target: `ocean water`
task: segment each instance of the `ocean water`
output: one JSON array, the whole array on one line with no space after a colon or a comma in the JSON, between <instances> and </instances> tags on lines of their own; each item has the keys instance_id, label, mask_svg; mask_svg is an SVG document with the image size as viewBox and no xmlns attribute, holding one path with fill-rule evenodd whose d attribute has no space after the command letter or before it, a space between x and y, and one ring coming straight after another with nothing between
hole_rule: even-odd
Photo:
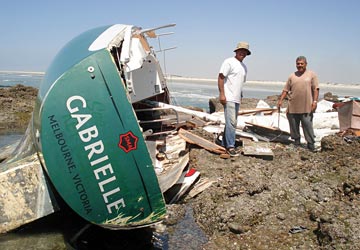
<instances>
[{"instance_id":1,"label":"ocean water","mask_svg":"<svg viewBox=\"0 0 360 250\"><path fill-rule=\"evenodd\" d=\"M182 106L192 106L201 108L209 112L209 99L218 96L218 89L216 81L196 81L186 80L182 81L169 79L168 84L173 103ZM243 88L243 94L244 98L253 98L264 99L268 96L277 95L281 94L284 83L279 82L253 81L248 81ZM40 85L43 78L44 74L39 72L0 72L0 86L13 86L17 84L21 84L38 88ZM324 94L330 92L340 97L351 96L360 97L360 85L332 84L320 84L320 99L322 99Z\"/></svg>"},{"instance_id":2,"label":"ocean water","mask_svg":"<svg viewBox=\"0 0 360 250\"><path fill-rule=\"evenodd\" d=\"M3 86L13 86L17 84L21 84L26 86L30 86L38 88L39 87L44 75L43 73L31 72L0 72L0 87Z\"/></svg>"},{"instance_id":3,"label":"ocean water","mask_svg":"<svg viewBox=\"0 0 360 250\"><path fill-rule=\"evenodd\" d=\"M168 82L168 87L173 98L174 103L181 106L192 106L201 108L208 112L209 110L209 99L218 97L218 87L216 82L204 82L200 83L192 82L172 82L170 79ZM282 87L280 86L274 86L264 87L256 85L246 84L243 90L243 94L244 98L253 98L264 99L268 96L279 94L281 93Z\"/></svg>"},{"instance_id":4,"label":"ocean water","mask_svg":"<svg viewBox=\"0 0 360 250\"><path fill-rule=\"evenodd\" d=\"M168 85L173 103L182 106L192 106L201 108L206 111L209 111L209 99L218 96L218 92L217 83L209 81L200 83L194 82L175 82L175 81L168 80ZM43 73L25 72L0 72L0 86L13 86L17 84L39 88L44 75ZM270 87L254 86L247 84L244 89L244 97L249 98L256 98L263 99L270 95L280 94L281 90L281 87Z\"/></svg>"},{"instance_id":5,"label":"ocean water","mask_svg":"<svg viewBox=\"0 0 360 250\"><path fill-rule=\"evenodd\" d=\"M174 99L175 104L183 106L192 106L199 107L208 112L209 110L209 99L211 98L218 97L218 91L217 82L213 81L203 81L200 83L196 81L191 82L189 81L184 82L178 81L171 81L171 78L168 82L168 87ZM277 82L261 82L249 81L244 85L243 92L243 98L250 98L265 99L269 96L280 95L285 83ZM330 84L321 84L320 87L319 100L323 99L325 93L330 92L334 95L341 97L353 96L354 97L360 97L360 85Z\"/></svg>"},{"instance_id":6,"label":"ocean water","mask_svg":"<svg viewBox=\"0 0 360 250\"><path fill-rule=\"evenodd\" d=\"M14 143L19 141L22 138L23 134L10 132L8 133L0 134L0 148L4 146L10 145Z\"/></svg>"}]
</instances>

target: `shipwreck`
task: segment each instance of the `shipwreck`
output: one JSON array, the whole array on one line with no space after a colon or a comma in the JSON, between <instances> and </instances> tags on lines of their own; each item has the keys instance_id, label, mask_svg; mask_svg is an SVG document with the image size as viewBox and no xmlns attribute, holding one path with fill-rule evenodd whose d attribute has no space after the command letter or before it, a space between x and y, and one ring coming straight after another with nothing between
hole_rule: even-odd
<instances>
[{"instance_id":1,"label":"shipwreck","mask_svg":"<svg viewBox=\"0 0 360 250\"><path fill-rule=\"evenodd\" d=\"M0 149L0 233L7 232L60 210L64 203L89 224L112 230L148 227L164 220L167 204L176 202L199 178L200 172L189 168L189 144L194 144L219 155L225 159L230 157L219 143L225 122L222 112L207 113L172 105L166 79L150 40L159 37L158 30L172 28L174 24L148 29L144 29L131 25L118 24L96 28L80 34L63 47L47 70L40 87L32 118L22 139L17 143ZM274 155L268 142L291 143L286 112L259 103L259 107L251 110L242 110L239 114L236 133L242 146L242 155L272 160ZM352 128L358 132L358 102L352 102L339 107L339 114L333 111L328 102L321 100L314 116L314 126L318 145L324 135L333 134L341 130ZM181 128L188 126L199 126L216 137L212 142ZM198 189L189 193L192 198L216 180L198 182Z\"/></svg>"},{"instance_id":2,"label":"shipwreck","mask_svg":"<svg viewBox=\"0 0 360 250\"><path fill-rule=\"evenodd\" d=\"M166 212L165 193L175 185L181 184L187 171L189 155L186 149L186 143L176 132L181 122L176 110L171 107L159 107L156 103L170 104L170 97L165 78L153 48L149 43L149 39L158 37L156 30L173 27L175 24L149 29L144 29L131 25L116 24L97 28L87 31L74 38L60 50L47 70L40 87L33 114L27 130L21 141L2 150L2 156L0 181L2 203L0 207L2 222L0 232L6 232L59 210L63 201L81 217L92 224L111 229L128 229L149 226L162 220ZM174 197L168 197L167 201L176 201L180 194L176 192ZM169 114L165 119L161 114L165 112ZM196 172L191 181L195 181Z\"/></svg>"}]
</instances>

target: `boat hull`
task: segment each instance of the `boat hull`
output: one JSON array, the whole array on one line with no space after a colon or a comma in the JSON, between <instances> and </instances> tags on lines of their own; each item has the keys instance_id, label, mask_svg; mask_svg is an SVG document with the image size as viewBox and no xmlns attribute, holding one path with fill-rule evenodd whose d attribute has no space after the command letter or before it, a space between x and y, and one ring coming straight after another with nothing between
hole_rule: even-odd
<instances>
[{"instance_id":1,"label":"boat hull","mask_svg":"<svg viewBox=\"0 0 360 250\"><path fill-rule=\"evenodd\" d=\"M115 229L146 226L159 221L164 217L166 210L161 190L134 111L121 78L108 50L104 48L92 53L60 75L54 82L46 82L47 79L56 79L48 75L43 83L48 91L42 91L35 110L34 129L41 158L51 181L59 194L71 208L86 220L98 225Z\"/></svg>"}]
</instances>

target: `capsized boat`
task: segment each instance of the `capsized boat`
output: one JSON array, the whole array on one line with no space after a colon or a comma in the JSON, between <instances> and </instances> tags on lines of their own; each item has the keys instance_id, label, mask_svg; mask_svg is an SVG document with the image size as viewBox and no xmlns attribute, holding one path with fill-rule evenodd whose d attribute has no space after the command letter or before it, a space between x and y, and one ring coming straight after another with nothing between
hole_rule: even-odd
<instances>
[{"instance_id":1,"label":"capsized boat","mask_svg":"<svg viewBox=\"0 0 360 250\"><path fill-rule=\"evenodd\" d=\"M162 119L160 114L165 108L155 108L145 104L144 100L166 103L170 102L166 81L154 51L148 42L148 38L156 38L156 30L175 26L172 24L150 29L144 29L131 25L116 24L97 28L87 31L70 41L57 55L48 69L39 90L31 122L25 135L26 151L23 142L4 163L16 163L29 156L36 167L42 166L46 173L45 182L49 200L38 202L35 206L40 207L50 200L53 210L39 214L30 219L35 219L57 210L57 204L51 193L55 190L73 211L89 222L109 229L124 229L148 226L163 219L166 212L163 193L176 183L181 176L188 162L188 154L185 143L176 133L176 125L178 118L177 114L170 118ZM159 156L165 154L165 159Z\"/></svg>"},{"instance_id":2,"label":"capsized boat","mask_svg":"<svg viewBox=\"0 0 360 250\"><path fill-rule=\"evenodd\" d=\"M153 36L156 29L143 29L130 25L113 25L93 29L82 34L71 41L59 52L47 72L41 86L35 108L32 128L41 161L57 191L69 206L86 220L98 225L111 228L124 228L144 226L157 222L163 218L166 212L164 199L156 176L152 160L145 144L144 137L132 104L150 98L167 102L169 98L165 80L158 61L145 36ZM169 25L160 28L173 26Z\"/></svg>"}]
</instances>

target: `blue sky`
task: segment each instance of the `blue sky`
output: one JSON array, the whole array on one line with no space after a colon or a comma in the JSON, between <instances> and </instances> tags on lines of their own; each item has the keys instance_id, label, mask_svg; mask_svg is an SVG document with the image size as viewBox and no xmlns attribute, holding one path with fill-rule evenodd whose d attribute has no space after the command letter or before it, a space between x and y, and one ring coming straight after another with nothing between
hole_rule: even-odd
<instances>
[{"instance_id":1,"label":"blue sky","mask_svg":"<svg viewBox=\"0 0 360 250\"><path fill-rule=\"evenodd\" d=\"M305 55L308 59L308 67L317 73L321 82L350 83L360 83L359 73L360 69L360 0L305 0L301 1L283 0L262 0L210 1L195 0L167 1L123 1L110 1L74 0L50 1L40 0L28 1L4 0L1 5L0 14L1 41L0 50L0 70L45 71L58 51L70 40L79 34L94 27L110 24L130 24L146 28L154 27L176 22L175 28L161 30L160 33L175 31L174 35L161 37L162 48L177 46L175 50L166 51L166 73L192 77L216 78L223 59L234 55L233 50L239 41L249 41L252 54L244 60L248 67L248 80L285 81L290 73L295 70L295 58L300 55ZM163 55L158 54L159 59L163 61Z\"/></svg>"}]
</instances>

